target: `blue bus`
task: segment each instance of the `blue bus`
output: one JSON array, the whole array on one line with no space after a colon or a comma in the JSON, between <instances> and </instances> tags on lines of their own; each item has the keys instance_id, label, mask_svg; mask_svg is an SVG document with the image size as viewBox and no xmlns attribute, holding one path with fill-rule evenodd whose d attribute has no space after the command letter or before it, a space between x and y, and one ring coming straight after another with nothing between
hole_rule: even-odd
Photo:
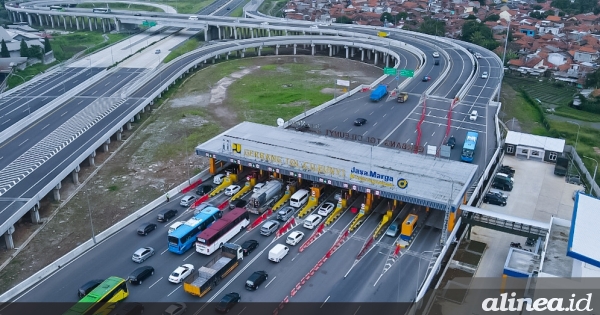
<instances>
[{"instance_id":1,"label":"blue bus","mask_svg":"<svg viewBox=\"0 0 600 315\"><path fill-rule=\"evenodd\" d=\"M469 162L469 163L473 162L474 150L475 152L478 137L478 133L473 131L468 131L465 139L461 156L461 160L465 162Z\"/></svg>"},{"instance_id":2,"label":"blue bus","mask_svg":"<svg viewBox=\"0 0 600 315\"><path fill-rule=\"evenodd\" d=\"M183 254L195 244L197 235L208 227L222 216L222 212L216 207L207 207L168 235L168 247L169 251L179 254Z\"/></svg>"}]
</instances>

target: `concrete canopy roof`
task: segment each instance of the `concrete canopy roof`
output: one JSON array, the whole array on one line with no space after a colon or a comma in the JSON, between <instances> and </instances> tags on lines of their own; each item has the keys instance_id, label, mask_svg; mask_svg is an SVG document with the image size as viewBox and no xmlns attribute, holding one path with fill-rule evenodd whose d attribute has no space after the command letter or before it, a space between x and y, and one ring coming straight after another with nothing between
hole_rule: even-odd
<instances>
[{"instance_id":1,"label":"concrete canopy roof","mask_svg":"<svg viewBox=\"0 0 600 315\"><path fill-rule=\"evenodd\" d=\"M560 152L564 152L565 140L523 133L513 131L509 131L506 138L505 143L517 145L522 145L530 147L543 149L549 151Z\"/></svg>"},{"instance_id":2,"label":"concrete canopy roof","mask_svg":"<svg viewBox=\"0 0 600 315\"><path fill-rule=\"evenodd\" d=\"M369 192L388 198L445 210L450 199L454 209L462 203L462 198L474 177L478 166L470 164L431 157L398 150L341 140L312 133L306 133L247 122L244 122L232 128L196 147L196 154L211 157L224 161L280 173L363 192Z\"/></svg>"},{"instance_id":3,"label":"concrete canopy roof","mask_svg":"<svg viewBox=\"0 0 600 315\"><path fill-rule=\"evenodd\" d=\"M598 199L582 193L578 193L576 197L570 230L570 234L567 249L567 256L574 258L600 268L600 244L597 240L598 236L597 226L600 221L600 199Z\"/></svg>"}]
</instances>

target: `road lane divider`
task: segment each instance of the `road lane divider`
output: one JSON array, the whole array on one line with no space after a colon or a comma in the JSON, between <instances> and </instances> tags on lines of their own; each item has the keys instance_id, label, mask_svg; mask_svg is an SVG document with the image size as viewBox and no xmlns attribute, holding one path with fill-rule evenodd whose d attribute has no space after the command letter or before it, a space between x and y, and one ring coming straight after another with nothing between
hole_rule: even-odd
<instances>
[{"instance_id":1,"label":"road lane divider","mask_svg":"<svg viewBox=\"0 0 600 315\"><path fill-rule=\"evenodd\" d=\"M247 231L251 231L263 222L266 221L272 212L268 209L263 213L255 220L250 224L248 226L246 229Z\"/></svg>"},{"instance_id":2,"label":"road lane divider","mask_svg":"<svg viewBox=\"0 0 600 315\"><path fill-rule=\"evenodd\" d=\"M299 252L302 252L309 246L313 243L323 234L325 225L323 224L325 223L321 223L318 227L311 235L301 246L299 249Z\"/></svg>"},{"instance_id":3,"label":"road lane divider","mask_svg":"<svg viewBox=\"0 0 600 315\"><path fill-rule=\"evenodd\" d=\"M204 180L200 179L191 184L187 187L182 190L183 195L184 194L187 193L191 191L200 185L203 181Z\"/></svg>"},{"instance_id":4,"label":"road lane divider","mask_svg":"<svg viewBox=\"0 0 600 315\"><path fill-rule=\"evenodd\" d=\"M293 217L287 222L278 230L276 234L276 238L279 238L290 230L296 227L298 224L295 218L296 217Z\"/></svg>"}]
</instances>

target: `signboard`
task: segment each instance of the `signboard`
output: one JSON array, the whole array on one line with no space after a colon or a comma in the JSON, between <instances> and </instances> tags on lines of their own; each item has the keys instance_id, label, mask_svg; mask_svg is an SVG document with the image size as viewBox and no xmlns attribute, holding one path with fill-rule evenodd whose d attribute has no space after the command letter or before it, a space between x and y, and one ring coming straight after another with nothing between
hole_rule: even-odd
<instances>
[{"instance_id":1,"label":"signboard","mask_svg":"<svg viewBox=\"0 0 600 315\"><path fill-rule=\"evenodd\" d=\"M148 27L152 27L157 25L158 24L154 21L151 21L145 20L142 22L142 26Z\"/></svg>"},{"instance_id":2,"label":"signboard","mask_svg":"<svg viewBox=\"0 0 600 315\"><path fill-rule=\"evenodd\" d=\"M384 69L384 75L395 75L393 76L397 75L397 69L393 68L389 68L387 67L385 68Z\"/></svg>"},{"instance_id":3,"label":"signboard","mask_svg":"<svg viewBox=\"0 0 600 315\"><path fill-rule=\"evenodd\" d=\"M346 80L337 80L336 83L339 86L344 86L349 87L350 85L350 81Z\"/></svg>"},{"instance_id":4,"label":"signboard","mask_svg":"<svg viewBox=\"0 0 600 315\"><path fill-rule=\"evenodd\" d=\"M400 70L400 75L406 77L414 77L414 70L405 69L401 69L403 70Z\"/></svg>"}]
</instances>

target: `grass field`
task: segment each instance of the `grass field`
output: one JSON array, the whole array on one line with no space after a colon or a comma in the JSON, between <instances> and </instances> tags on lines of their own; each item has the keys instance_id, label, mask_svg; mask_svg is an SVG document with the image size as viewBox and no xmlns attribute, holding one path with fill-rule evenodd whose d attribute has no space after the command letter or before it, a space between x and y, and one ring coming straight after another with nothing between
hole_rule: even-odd
<instances>
[{"instance_id":1,"label":"grass field","mask_svg":"<svg viewBox=\"0 0 600 315\"><path fill-rule=\"evenodd\" d=\"M265 0L260 6L258 9L259 12L269 15L278 17L282 17L283 15L283 9L286 4L289 1L285 0Z\"/></svg>"},{"instance_id":2,"label":"grass field","mask_svg":"<svg viewBox=\"0 0 600 315\"><path fill-rule=\"evenodd\" d=\"M160 12L165 12L161 9L156 7L143 5L134 4L120 3L109 2L105 3L81 3L76 6L78 8L104 8L108 7L114 10L122 10L137 11Z\"/></svg>"},{"instance_id":3,"label":"grass field","mask_svg":"<svg viewBox=\"0 0 600 315\"><path fill-rule=\"evenodd\" d=\"M540 82L538 79L518 77L507 75L504 79L505 82L509 84L514 88L523 88L532 98L540 100L544 106L567 106L573 100L573 96L577 93L577 89L571 86L567 86L563 84L550 83L546 81Z\"/></svg>"},{"instance_id":4,"label":"grass field","mask_svg":"<svg viewBox=\"0 0 600 315\"><path fill-rule=\"evenodd\" d=\"M192 37L184 42L184 43L173 50L167 55L163 61L163 63L167 63L186 53L194 50L200 47L201 41L196 37Z\"/></svg>"},{"instance_id":5,"label":"grass field","mask_svg":"<svg viewBox=\"0 0 600 315\"><path fill-rule=\"evenodd\" d=\"M190 0L150 0L152 1L144 0L140 0L143 2L150 2L168 5L176 9L177 13L196 13L213 2L213 0L196 0L198 1Z\"/></svg>"}]
</instances>

